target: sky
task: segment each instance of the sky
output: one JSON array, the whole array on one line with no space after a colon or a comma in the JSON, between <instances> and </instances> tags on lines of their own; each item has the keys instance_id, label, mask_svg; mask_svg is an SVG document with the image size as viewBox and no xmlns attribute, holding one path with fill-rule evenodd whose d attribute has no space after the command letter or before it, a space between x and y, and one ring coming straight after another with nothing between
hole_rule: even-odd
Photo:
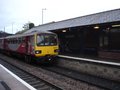
<instances>
[{"instance_id":1,"label":"sky","mask_svg":"<svg viewBox=\"0 0 120 90\"><path fill-rule=\"evenodd\" d=\"M4 31L10 33L15 33L18 31L23 30L23 28L22 28L25 23L31 22L35 24L36 26L42 24L42 9L46 9L47 10L43 10L43 24L48 23L53 21L57 22L58 21L64 20L81 16L87 15L104 11L116 9L120 8L120 0L0 0L0 31Z\"/></svg>"}]
</instances>

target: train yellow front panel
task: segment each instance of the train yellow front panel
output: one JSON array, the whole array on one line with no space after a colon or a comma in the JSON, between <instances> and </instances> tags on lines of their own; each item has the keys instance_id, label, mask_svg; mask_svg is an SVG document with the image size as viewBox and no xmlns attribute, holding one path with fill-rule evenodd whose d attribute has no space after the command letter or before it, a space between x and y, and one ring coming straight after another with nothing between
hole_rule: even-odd
<instances>
[{"instance_id":1,"label":"train yellow front panel","mask_svg":"<svg viewBox=\"0 0 120 90\"><path fill-rule=\"evenodd\" d=\"M39 50L41 50L41 53L37 54L34 54L38 57L40 56L51 55L58 55L58 52L55 52L55 50L58 50L58 46L42 46L40 47L36 47L36 51Z\"/></svg>"}]
</instances>

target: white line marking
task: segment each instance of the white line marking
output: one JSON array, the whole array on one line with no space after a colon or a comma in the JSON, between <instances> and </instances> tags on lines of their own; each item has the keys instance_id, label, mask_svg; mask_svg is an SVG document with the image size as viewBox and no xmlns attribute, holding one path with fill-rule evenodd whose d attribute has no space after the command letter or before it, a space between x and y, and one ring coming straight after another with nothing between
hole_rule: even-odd
<instances>
[{"instance_id":1,"label":"white line marking","mask_svg":"<svg viewBox=\"0 0 120 90\"><path fill-rule=\"evenodd\" d=\"M0 68L1 67L5 70L15 78L22 83L31 90L38 90L36 89L23 80L13 73L7 69L7 68L0 64Z\"/></svg>"},{"instance_id":2,"label":"white line marking","mask_svg":"<svg viewBox=\"0 0 120 90\"><path fill-rule=\"evenodd\" d=\"M66 58L79 60L83 61L87 61L92 62L105 64L112 65L120 66L120 63L110 62L104 61L100 61L93 59L89 59L76 57L67 56L61 55L57 55L60 57Z\"/></svg>"}]
</instances>

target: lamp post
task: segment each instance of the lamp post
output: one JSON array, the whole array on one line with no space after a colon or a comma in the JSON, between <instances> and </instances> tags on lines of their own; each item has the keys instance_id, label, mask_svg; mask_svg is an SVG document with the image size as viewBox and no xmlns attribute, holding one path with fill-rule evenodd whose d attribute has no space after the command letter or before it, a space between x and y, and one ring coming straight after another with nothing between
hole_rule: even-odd
<instances>
[{"instance_id":1,"label":"lamp post","mask_svg":"<svg viewBox=\"0 0 120 90\"><path fill-rule=\"evenodd\" d=\"M43 13L45 9L46 11L46 8L43 8L42 11L42 25L43 23Z\"/></svg>"},{"instance_id":2,"label":"lamp post","mask_svg":"<svg viewBox=\"0 0 120 90\"><path fill-rule=\"evenodd\" d=\"M3 37L5 37L5 26L4 29L4 33Z\"/></svg>"},{"instance_id":3,"label":"lamp post","mask_svg":"<svg viewBox=\"0 0 120 90\"><path fill-rule=\"evenodd\" d=\"M13 28L14 22L12 22L12 35L13 33Z\"/></svg>"}]
</instances>

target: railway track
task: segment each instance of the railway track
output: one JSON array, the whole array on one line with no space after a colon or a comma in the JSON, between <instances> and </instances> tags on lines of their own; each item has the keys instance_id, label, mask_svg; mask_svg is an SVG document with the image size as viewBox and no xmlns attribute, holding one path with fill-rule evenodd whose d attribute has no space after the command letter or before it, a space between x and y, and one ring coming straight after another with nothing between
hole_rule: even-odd
<instances>
[{"instance_id":1,"label":"railway track","mask_svg":"<svg viewBox=\"0 0 120 90\"><path fill-rule=\"evenodd\" d=\"M13 59L9 57L2 55L2 58L7 62L11 63L11 64L16 66L17 67L21 68L21 69L26 71L24 72L29 72L31 74L36 76L34 77L38 77L41 78L41 79L46 81L55 86L56 87L60 87L56 90L60 89L65 90L103 90L106 89L99 86L94 85L87 82L87 83L84 81L79 80L72 78L69 76L68 76L61 74L55 72L50 70L47 70L38 65L35 64L34 66L34 64L32 65L27 64L24 62L19 61L15 59ZM26 81L27 79L29 83L29 78L27 75L26 78L24 78ZM33 83L33 82L34 81L30 82ZM23 72L22 74L24 74ZM35 80L36 82L36 79Z\"/></svg>"},{"instance_id":2,"label":"railway track","mask_svg":"<svg viewBox=\"0 0 120 90\"><path fill-rule=\"evenodd\" d=\"M12 72L22 79L29 84L38 90L62 90L60 88L53 85L35 76L27 72L20 69L15 66L14 66L9 63L2 60L0 60L0 63L10 70Z\"/></svg>"},{"instance_id":3,"label":"railway track","mask_svg":"<svg viewBox=\"0 0 120 90\"><path fill-rule=\"evenodd\" d=\"M50 71L60 74L61 74L68 77L78 80L91 84L104 89L107 90L105 89L112 90L119 90L120 88L120 83L115 81L102 78L91 75L90 75L83 73L78 72L64 68L56 66L48 67L44 67L43 65L42 69L43 68Z\"/></svg>"},{"instance_id":4,"label":"railway track","mask_svg":"<svg viewBox=\"0 0 120 90\"><path fill-rule=\"evenodd\" d=\"M70 88L65 89L66 87L65 86L67 86L67 85L65 85L66 83L68 84L68 83L72 85L73 84L73 87L75 83L72 82L71 80L68 79L65 80L63 77L63 75L64 77L67 77L74 80L73 80L80 81L80 82L87 83L88 85L94 86L96 87L99 88L99 89L93 89L93 90L99 90L100 89L101 90L102 89L102 90L105 90L108 89L108 90L119 90L120 89L120 83L112 80L108 80L108 79L100 78L101 77L93 76L93 75L85 74L85 73L81 73L76 71L77 71L71 70L67 68L59 67L58 66L48 66L46 67L46 66L39 66L39 65L36 65L36 64L34 65L33 63L32 67L36 68L37 72L41 72L41 67L43 70L50 71L45 74L49 74L51 78L52 77L53 78L53 77L56 77L58 79L61 80L61 82L63 82L63 83L60 83L60 85L59 84L57 84L54 82L56 85L54 86L52 86L56 88L57 85L60 87L62 87L62 89L67 90L70 89L73 90L73 89ZM36 87L39 88L39 84L38 84L39 82L37 78L36 75L35 78L33 78L34 76L31 77L29 77L29 75L25 75L26 71L20 74L21 76L18 76L24 79L23 80L26 80L26 82L30 83L31 85L33 85L33 87ZM45 88L51 88L50 86L46 85L45 86L47 86L47 87L45 87ZM16 75L19 75L19 71L16 73ZM51 71L52 73L56 73L56 74L51 74ZM88 89L84 89L85 87L83 89L85 90L88 90ZM17 62L17 60L14 61L14 62ZM64 81L67 82L64 84ZM44 86L44 84L40 84L40 85L43 85ZM21 75L25 75L25 77ZM17 70L14 69L16 72ZM15 63L15 64L18 64L18 63ZM28 68L31 68L28 66ZM58 74L58 76L55 75ZM62 79L64 79L63 81L62 81ZM79 90L79 89L76 89L76 90ZM64 86L62 86L64 84ZM27 65L26 68L27 68ZM25 68L25 67L22 67ZM36 83L37 83L37 86ZM33 70L32 71L33 72ZM43 71L45 73L44 71ZM32 81L32 80L34 80ZM35 86L34 85L35 84ZM77 88L77 86L76 87ZM80 86L80 87L82 87ZM54 90L54 88L53 89ZM11 60L10 60L11 61ZM19 62L20 63L20 62ZM23 62L24 63L24 62ZM21 64L20 64L21 65ZM8 65L7 66L8 66ZM18 66L19 66L19 65ZM13 70L13 69L12 69ZM14 72L14 71L13 71ZM62 77L61 77L62 76ZM31 80L32 79L32 80ZM48 81L49 82L49 81ZM58 82L58 81L57 81ZM43 87L44 88L44 87ZM65 88L64 87L65 87ZM59 88L60 89L60 88ZM41 90L41 89L40 89ZM51 89L52 90L52 89ZM57 89L58 90L58 89ZM89 89L90 90L90 89ZM92 89L91 90L92 90Z\"/></svg>"}]
</instances>

